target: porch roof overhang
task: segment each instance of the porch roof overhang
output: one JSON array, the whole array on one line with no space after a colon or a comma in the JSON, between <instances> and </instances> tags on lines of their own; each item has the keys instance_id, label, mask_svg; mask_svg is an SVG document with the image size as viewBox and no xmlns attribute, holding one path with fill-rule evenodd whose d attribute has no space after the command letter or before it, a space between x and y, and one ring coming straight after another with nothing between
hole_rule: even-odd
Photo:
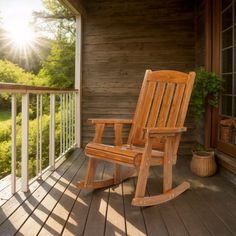
<instances>
[{"instance_id":1,"label":"porch roof overhang","mask_svg":"<svg viewBox=\"0 0 236 236\"><path fill-rule=\"evenodd\" d=\"M62 4L70 10L76 15L81 15L85 16L86 15L86 11L82 4L80 0L59 0Z\"/></svg>"}]
</instances>

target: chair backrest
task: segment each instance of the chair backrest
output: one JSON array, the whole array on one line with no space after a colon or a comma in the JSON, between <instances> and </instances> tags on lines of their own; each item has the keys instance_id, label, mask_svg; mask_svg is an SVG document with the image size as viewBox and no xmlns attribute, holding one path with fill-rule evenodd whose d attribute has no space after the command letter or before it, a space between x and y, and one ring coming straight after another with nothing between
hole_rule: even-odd
<instances>
[{"instance_id":1,"label":"chair backrest","mask_svg":"<svg viewBox=\"0 0 236 236\"><path fill-rule=\"evenodd\" d=\"M172 127L170 128L179 127L183 127L188 107L195 78L195 73L191 72L188 74L176 71L167 70L155 71L147 70L145 74L133 121L133 124L130 133L128 143L134 145L143 146L145 142L145 134L143 128L146 127ZM177 154L180 139L180 135L178 136L174 146L174 153ZM154 145L154 148L163 148L163 144L158 139Z\"/></svg>"}]
</instances>

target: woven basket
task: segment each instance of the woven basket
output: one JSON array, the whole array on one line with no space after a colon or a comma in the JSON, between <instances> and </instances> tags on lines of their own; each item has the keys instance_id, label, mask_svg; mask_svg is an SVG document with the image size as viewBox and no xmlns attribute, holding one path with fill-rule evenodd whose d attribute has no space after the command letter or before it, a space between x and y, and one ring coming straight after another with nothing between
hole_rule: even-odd
<instances>
[{"instance_id":1,"label":"woven basket","mask_svg":"<svg viewBox=\"0 0 236 236\"><path fill-rule=\"evenodd\" d=\"M203 177L210 176L215 174L217 168L214 155L214 152L200 151L195 151L197 152L193 152L193 155L191 163L191 168L192 172L199 176Z\"/></svg>"},{"instance_id":2,"label":"woven basket","mask_svg":"<svg viewBox=\"0 0 236 236\"><path fill-rule=\"evenodd\" d=\"M234 128L232 134L232 144L236 145L236 128Z\"/></svg>"},{"instance_id":3,"label":"woven basket","mask_svg":"<svg viewBox=\"0 0 236 236\"><path fill-rule=\"evenodd\" d=\"M220 139L221 141L226 143L230 143L232 139L232 127L226 126L221 125L220 128Z\"/></svg>"}]
</instances>

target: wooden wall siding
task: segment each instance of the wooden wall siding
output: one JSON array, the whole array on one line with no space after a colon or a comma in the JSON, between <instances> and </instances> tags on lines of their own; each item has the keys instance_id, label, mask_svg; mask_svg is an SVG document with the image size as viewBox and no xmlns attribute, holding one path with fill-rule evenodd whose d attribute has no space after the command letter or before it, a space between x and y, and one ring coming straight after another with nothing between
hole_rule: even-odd
<instances>
[{"instance_id":1,"label":"wooden wall siding","mask_svg":"<svg viewBox=\"0 0 236 236\"><path fill-rule=\"evenodd\" d=\"M195 24L194 19L195 1L183 0L168 0L164 1L144 0L84 0L83 4L86 10L86 18L84 21L83 45L82 84L83 93L82 104L82 137L83 145L92 140L94 129L87 122L87 118L115 117L128 118L132 118L143 79L145 71L148 68L153 70L170 69L178 70L187 72L194 69L195 65ZM184 136L185 144L190 143L193 139L190 128L189 133ZM104 141L109 142L114 133L110 129L105 135ZM189 126L193 125L190 117L187 122ZM128 130L126 127L124 134L128 135Z\"/></svg>"},{"instance_id":2,"label":"wooden wall siding","mask_svg":"<svg viewBox=\"0 0 236 236\"><path fill-rule=\"evenodd\" d=\"M195 3L195 67L205 66L205 13L206 15L205 10L206 1L204 0L196 0ZM196 137L196 141L201 144L204 144L204 123L203 121L198 123L195 132L194 136Z\"/></svg>"},{"instance_id":3,"label":"wooden wall siding","mask_svg":"<svg viewBox=\"0 0 236 236\"><path fill-rule=\"evenodd\" d=\"M196 0L195 7L195 36L196 40L195 47L195 66L197 67L206 65L205 64L205 5L206 1L204 0Z\"/></svg>"}]
</instances>

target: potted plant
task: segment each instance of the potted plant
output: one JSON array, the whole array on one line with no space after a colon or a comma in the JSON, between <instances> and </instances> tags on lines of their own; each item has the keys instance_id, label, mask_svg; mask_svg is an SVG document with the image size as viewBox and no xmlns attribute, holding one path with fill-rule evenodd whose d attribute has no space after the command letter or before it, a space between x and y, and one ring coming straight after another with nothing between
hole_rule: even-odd
<instances>
[{"instance_id":1,"label":"potted plant","mask_svg":"<svg viewBox=\"0 0 236 236\"><path fill-rule=\"evenodd\" d=\"M214 73L207 71L202 67L196 70L196 76L190 103L196 121L199 122L203 117L205 110L206 105L209 105L214 108L218 107L219 96L223 88L222 85L222 79ZM193 150L193 157L191 163L191 170L199 176L208 176L213 175L216 171L216 165L214 155L214 151L212 150L205 149L201 146Z\"/></svg>"},{"instance_id":2,"label":"potted plant","mask_svg":"<svg viewBox=\"0 0 236 236\"><path fill-rule=\"evenodd\" d=\"M201 67L196 70L196 76L190 102L192 110L194 114L197 121L200 121L203 117L206 105L210 105L211 107L216 108L218 107L219 96L222 90L223 90L222 83L222 79L213 72L206 71L203 67Z\"/></svg>"}]
</instances>

